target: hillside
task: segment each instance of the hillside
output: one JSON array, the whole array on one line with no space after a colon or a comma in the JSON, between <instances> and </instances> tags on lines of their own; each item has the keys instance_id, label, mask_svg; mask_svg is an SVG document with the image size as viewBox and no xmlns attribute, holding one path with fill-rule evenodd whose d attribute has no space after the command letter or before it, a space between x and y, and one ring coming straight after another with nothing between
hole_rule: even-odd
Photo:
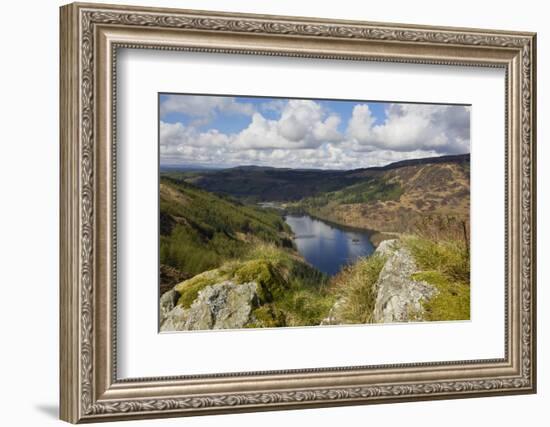
<instances>
[{"instance_id":1,"label":"hillside","mask_svg":"<svg viewBox=\"0 0 550 427\"><path fill-rule=\"evenodd\" d=\"M455 227L458 234L469 223L470 193L469 158L461 161L449 161L433 163L406 164L402 166L375 170L369 169L356 172L353 176L362 178L360 182L335 191L304 199L292 205L296 208L300 208L315 216L346 225L384 232L414 232L418 227L436 229L442 227Z\"/></svg>"},{"instance_id":2,"label":"hillside","mask_svg":"<svg viewBox=\"0 0 550 427\"><path fill-rule=\"evenodd\" d=\"M470 158L469 154L405 160L393 163L384 166L349 170L331 170L299 169L247 166L241 166L227 169L209 170L179 170L173 168L162 175L182 180L209 191L255 202L278 201L294 201L341 189L363 181L365 177L376 177L381 176L390 171L410 167L429 167L439 165L464 165L469 164Z\"/></svg>"},{"instance_id":3,"label":"hillside","mask_svg":"<svg viewBox=\"0 0 550 427\"><path fill-rule=\"evenodd\" d=\"M470 319L469 253L462 242L437 242L415 237L408 237L402 240L385 240L372 256L360 259L329 280L291 251L264 244L259 246L242 259L226 262L218 268L206 271L180 283L162 294L160 300L160 331L169 331L353 324L457 320Z\"/></svg>"},{"instance_id":4,"label":"hillside","mask_svg":"<svg viewBox=\"0 0 550 427\"><path fill-rule=\"evenodd\" d=\"M444 158L412 160L382 167L344 171L299 170L252 167L189 172L173 171L161 174L160 191L160 331L190 330L399 322L433 320L461 320L470 318L469 261L469 214L470 174L469 156L448 156ZM373 255L343 265L336 275L328 277L307 262L297 251L291 230L281 214L285 212L304 212L333 222L374 231L369 237L377 248ZM258 206L258 201L275 201L286 210L270 208L268 203Z\"/></svg>"},{"instance_id":5,"label":"hillside","mask_svg":"<svg viewBox=\"0 0 550 427\"><path fill-rule=\"evenodd\" d=\"M469 224L470 164L470 154L407 160L380 167L342 171L314 170L300 170L257 167L240 167L214 171L190 172L171 172L170 175L212 192L229 195L248 202L271 201L284 202L287 208L307 212L317 217L341 224L382 232L410 232L419 227L436 228L450 226L456 228L457 233Z\"/></svg>"},{"instance_id":6,"label":"hillside","mask_svg":"<svg viewBox=\"0 0 550 427\"><path fill-rule=\"evenodd\" d=\"M252 202L285 201L294 201L324 192L337 190L344 185L348 185L358 182L362 178L351 176L345 171L303 170L280 168L272 168L248 166L243 166L228 169L205 171L181 172L169 172L169 176L177 177L204 189L215 193L228 195Z\"/></svg>"},{"instance_id":7,"label":"hillside","mask_svg":"<svg viewBox=\"0 0 550 427\"><path fill-rule=\"evenodd\" d=\"M190 277L209 269L218 267L228 260L243 256L259 243L270 243L279 247L292 247L288 226L284 222L280 215L268 209L257 208L207 192L182 181L162 177L160 184L160 253L161 273L161 284L165 286L184 277Z\"/></svg>"}]
</instances>

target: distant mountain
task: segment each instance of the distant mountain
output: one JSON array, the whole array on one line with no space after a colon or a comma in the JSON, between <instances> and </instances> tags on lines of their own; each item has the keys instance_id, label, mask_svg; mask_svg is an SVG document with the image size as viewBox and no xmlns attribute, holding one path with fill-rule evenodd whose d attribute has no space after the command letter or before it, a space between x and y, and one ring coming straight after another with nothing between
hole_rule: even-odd
<instances>
[{"instance_id":1,"label":"distant mountain","mask_svg":"<svg viewBox=\"0 0 550 427\"><path fill-rule=\"evenodd\" d=\"M228 195L251 202L286 201L294 201L320 193L328 191L333 191L343 186L353 184L362 178L347 178L347 171L333 171L285 169L258 167L239 167L224 170L203 172L199 171L179 174L174 173L170 176L184 180L208 191L220 194Z\"/></svg>"},{"instance_id":2,"label":"distant mountain","mask_svg":"<svg viewBox=\"0 0 550 427\"><path fill-rule=\"evenodd\" d=\"M304 169L278 168L259 166L241 166L227 169L211 170L198 170L183 172L171 171L169 175L193 184L206 190L220 194L224 194L252 202L287 201L295 201L329 192L333 192L363 182L367 176L373 177L387 171L408 167L416 167L441 164L469 164L470 154L463 155L445 156L401 161L384 166L349 170L326 170Z\"/></svg>"},{"instance_id":3,"label":"distant mountain","mask_svg":"<svg viewBox=\"0 0 550 427\"><path fill-rule=\"evenodd\" d=\"M161 173L178 172L191 172L198 171L202 172L220 170L221 168L203 166L201 165L171 165L161 164L159 169Z\"/></svg>"}]
</instances>

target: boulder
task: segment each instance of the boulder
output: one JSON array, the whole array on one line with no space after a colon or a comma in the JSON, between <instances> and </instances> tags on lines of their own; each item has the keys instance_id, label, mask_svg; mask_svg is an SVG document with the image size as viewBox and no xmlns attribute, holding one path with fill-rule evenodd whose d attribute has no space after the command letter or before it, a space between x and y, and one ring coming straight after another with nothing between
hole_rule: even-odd
<instances>
[{"instance_id":1,"label":"boulder","mask_svg":"<svg viewBox=\"0 0 550 427\"><path fill-rule=\"evenodd\" d=\"M176 291L172 289L162 294L160 298L160 323L162 324L168 315L168 313L174 309L178 300L179 295Z\"/></svg>"},{"instance_id":2,"label":"boulder","mask_svg":"<svg viewBox=\"0 0 550 427\"><path fill-rule=\"evenodd\" d=\"M381 256L386 257L390 256L394 254L398 247L399 243L398 239L391 239L387 240L384 240L380 242L376 249L374 253Z\"/></svg>"},{"instance_id":3,"label":"boulder","mask_svg":"<svg viewBox=\"0 0 550 427\"><path fill-rule=\"evenodd\" d=\"M423 302L429 300L437 294L436 288L424 281L414 281L410 276L418 270L413 257L409 250L398 245L396 241L383 241L378 248L388 259L381 271L376 285L377 289L377 296L373 316L374 323L384 323L418 321L423 320Z\"/></svg>"},{"instance_id":4,"label":"boulder","mask_svg":"<svg viewBox=\"0 0 550 427\"><path fill-rule=\"evenodd\" d=\"M236 329L241 328L252 321L252 312L258 305L257 284L253 282L238 284L232 281L228 280L204 288L199 292L196 298L189 308L185 308L179 305L174 306L161 321L161 331L203 330L208 329Z\"/></svg>"}]
</instances>

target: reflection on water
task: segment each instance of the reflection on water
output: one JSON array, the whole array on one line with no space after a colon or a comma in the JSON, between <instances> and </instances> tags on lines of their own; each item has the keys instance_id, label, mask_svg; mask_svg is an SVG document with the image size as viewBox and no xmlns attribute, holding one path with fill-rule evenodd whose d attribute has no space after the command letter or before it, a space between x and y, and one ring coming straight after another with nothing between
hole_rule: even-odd
<instances>
[{"instance_id":1,"label":"reflection on water","mask_svg":"<svg viewBox=\"0 0 550 427\"><path fill-rule=\"evenodd\" d=\"M321 271L330 275L336 274L343 265L354 262L357 257L369 255L375 250L366 232L341 228L336 225L329 224L306 215L300 216L288 215L285 219L286 223L291 227L295 235L295 242L298 250L307 261Z\"/></svg>"}]
</instances>

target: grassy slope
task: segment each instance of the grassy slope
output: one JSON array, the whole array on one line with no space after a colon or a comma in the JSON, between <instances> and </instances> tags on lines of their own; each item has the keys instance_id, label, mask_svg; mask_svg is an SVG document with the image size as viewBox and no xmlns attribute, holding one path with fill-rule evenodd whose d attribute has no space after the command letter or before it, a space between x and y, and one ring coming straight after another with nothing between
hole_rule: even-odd
<instances>
[{"instance_id":1,"label":"grassy slope","mask_svg":"<svg viewBox=\"0 0 550 427\"><path fill-rule=\"evenodd\" d=\"M195 299L199 291L205 287L228 280L238 283L256 282L259 286L258 291L259 303L252 313L257 321L247 327L307 326L319 324L334 302L335 296L328 290L326 277L306 263L292 251L282 249L270 244L259 244L242 259L226 262L217 269L207 271L179 284L174 288L180 295L178 302L182 307L189 307Z\"/></svg>"},{"instance_id":2,"label":"grassy slope","mask_svg":"<svg viewBox=\"0 0 550 427\"><path fill-rule=\"evenodd\" d=\"M432 285L438 290L438 294L428 302L424 304L425 314L425 320L439 321L444 320L470 320L470 258L467 243L462 240L442 240L435 242L428 239L414 236L404 239L404 243L411 251L417 263L419 271L412 276L413 280L422 280Z\"/></svg>"},{"instance_id":3,"label":"grassy slope","mask_svg":"<svg viewBox=\"0 0 550 427\"><path fill-rule=\"evenodd\" d=\"M263 242L270 243L282 247L291 247L290 230L279 214L273 211L248 206L226 198L220 197L183 182L162 178L160 185L160 260L162 264L171 266L192 275L220 266L226 261L244 256L256 243Z\"/></svg>"},{"instance_id":4,"label":"grassy slope","mask_svg":"<svg viewBox=\"0 0 550 427\"><path fill-rule=\"evenodd\" d=\"M253 281L258 283L259 306L253 311L257 322L250 327L299 326L319 324L332 305L334 297L326 288L328 278L304 262L292 247L288 229L281 216L274 211L252 207L199 189L189 184L164 177L161 181L161 242L161 263L189 272L193 277L178 284L173 288L180 294L178 304L188 308L204 287L226 280L242 283Z\"/></svg>"},{"instance_id":5,"label":"grassy slope","mask_svg":"<svg viewBox=\"0 0 550 427\"><path fill-rule=\"evenodd\" d=\"M443 240L435 241L425 237L413 236L404 236L401 241L411 252L418 266L418 271L413 274L411 278L418 281L424 281L435 287L438 291L437 295L424 304L424 311L423 320L434 321L470 320L470 285L469 254L463 241L451 240ZM340 316L344 323L369 323L373 321L372 317L374 310L377 293L376 283L386 260L378 255L368 257L360 259L352 265L345 268L337 275L332 278L330 287L336 298L341 301Z\"/></svg>"},{"instance_id":6,"label":"grassy slope","mask_svg":"<svg viewBox=\"0 0 550 427\"><path fill-rule=\"evenodd\" d=\"M344 323L349 324L361 324L373 322L373 315L377 294L377 281L386 259L378 255L372 255L372 256L361 258L352 265L346 267L331 279L331 288L336 297L341 301L340 316Z\"/></svg>"}]
</instances>

